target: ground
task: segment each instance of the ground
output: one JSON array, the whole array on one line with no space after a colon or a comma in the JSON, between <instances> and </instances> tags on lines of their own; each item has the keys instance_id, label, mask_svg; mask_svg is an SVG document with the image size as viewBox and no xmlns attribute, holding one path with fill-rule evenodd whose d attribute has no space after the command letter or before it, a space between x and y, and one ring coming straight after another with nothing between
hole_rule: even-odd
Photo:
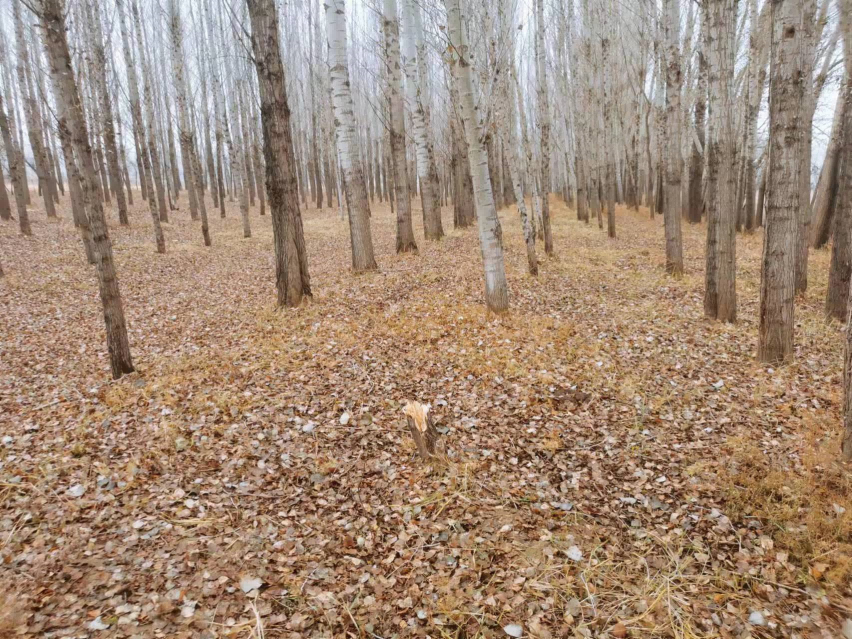
<instances>
[{"instance_id":1,"label":"ground","mask_svg":"<svg viewBox=\"0 0 852 639\"><path fill-rule=\"evenodd\" d=\"M375 204L371 218L380 272L354 277L350 271L348 229L335 210L304 210L314 300L296 310L276 310L270 220L252 211L253 238L244 240L234 204L223 221L210 205L213 247L203 247L200 226L179 209L165 227L168 254L155 255L146 210L137 193L129 229L110 224L137 373L111 382L96 282L68 217L51 222L35 209L32 239L21 238L14 223L0 223L0 255L7 275L0 285L0 553L0 636L55 637L508 637L840 637L852 627L852 473L838 464L844 330L822 316L829 252L811 253L809 293L796 302L796 363L772 370L755 362L761 234L738 237L738 323L728 326L703 319L703 225L683 227L687 275L678 281L664 275L662 219L619 208L615 241L553 198L554 258L543 259L538 278L528 277L516 209L502 211L511 311L501 318L485 314L481 261L475 229L453 230L439 243L425 243L415 206L420 255L394 255L394 220L386 205ZM401 410L409 399L431 404L447 459L426 465L417 456ZM452 228L452 208L444 208L444 228Z\"/></svg>"}]
</instances>

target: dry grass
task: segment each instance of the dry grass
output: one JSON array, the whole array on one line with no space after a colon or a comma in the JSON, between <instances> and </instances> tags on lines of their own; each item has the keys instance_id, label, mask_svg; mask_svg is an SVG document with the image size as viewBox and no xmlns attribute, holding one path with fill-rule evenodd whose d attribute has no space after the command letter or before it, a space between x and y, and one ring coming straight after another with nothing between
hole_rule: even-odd
<instances>
[{"instance_id":1,"label":"dry grass","mask_svg":"<svg viewBox=\"0 0 852 639\"><path fill-rule=\"evenodd\" d=\"M21 627L25 619L25 608L19 588L7 583L0 582L0 637L9 637L14 636Z\"/></svg>"},{"instance_id":2,"label":"dry grass","mask_svg":"<svg viewBox=\"0 0 852 639\"><path fill-rule=\"evenodd\" d=\"M820 582L828 588L845 588L852 580L852 472L838 460L836 441L825 437L817 423L810 423L796 465L779 466L777 459L770 458L754 443L741 439L728 441L728 452L732 461L727 472L722 474L722 488L726 490L731 517L741 520L754 516L770 526L777 549L788 552L792 563L800 568L799 580L801 584Z\"/></svg>"}]
</instances>

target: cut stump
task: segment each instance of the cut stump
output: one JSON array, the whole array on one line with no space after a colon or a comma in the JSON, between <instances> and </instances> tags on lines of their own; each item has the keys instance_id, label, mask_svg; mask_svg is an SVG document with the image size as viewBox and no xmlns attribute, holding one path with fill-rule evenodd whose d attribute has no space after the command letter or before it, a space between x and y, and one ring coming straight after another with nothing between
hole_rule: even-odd
<instances>
[{"instance_id":1,"label":"cut stump","mask_svg":"<svg viewBox=\"0 0 852 639\"><path fill-rule=\"evenodd\" d=\"M419 452L424 461L432 461L438 457L436 446L439 435L432 421L429 404L425 405L415 401L409 401L404 408L403 411L406 416L409 429Z\"/></svg>"}]
</instances>

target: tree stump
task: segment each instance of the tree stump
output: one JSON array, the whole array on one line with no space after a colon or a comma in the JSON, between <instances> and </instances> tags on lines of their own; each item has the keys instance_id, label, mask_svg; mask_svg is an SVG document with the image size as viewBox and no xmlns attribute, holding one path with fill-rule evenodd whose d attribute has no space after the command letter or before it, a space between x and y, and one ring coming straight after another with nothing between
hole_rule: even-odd
<instances>
[{"instance_id":1,"label":"tree stump","mask_svg":"<svg viewBox=\"0 0 852 639\"><path fill-rule=\"evenodd\" d=\"M432 461L438 457L436 445L439 434L432 421L429 404L424 405L414 401L407 403L403 411L406 416L409 429L419 452L424 461Z\"/></svg>"}]
</instances>

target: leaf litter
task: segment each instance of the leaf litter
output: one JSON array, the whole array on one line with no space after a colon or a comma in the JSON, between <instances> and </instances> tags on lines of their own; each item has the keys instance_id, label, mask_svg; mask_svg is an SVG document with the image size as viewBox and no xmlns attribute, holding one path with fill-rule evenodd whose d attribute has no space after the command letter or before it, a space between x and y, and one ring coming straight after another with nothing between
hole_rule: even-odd
<instances>
[{"instance_id":1,"label":"leaf litter","mask_svg":"<svg viewBox=\"0 0 852 639\"><path fill-rule=\"evenodd\" d=\"M613 242L554 201L555 260L545 260L537 280L525 276L525 252L515 214L502 211L512 310L508 317L487 317L482 307L480 261L475 231L452 231L439 244L420 241L420 256L393 255L394 220L385 206L376 206L372 221L381 272L356 278L349 274L347 229L333 211L304 213L315 300L300 309L275 311L270 219L253 217L254 238L242 240L238 214L212 221L213 249L201 247L199 230L178 213L167 227L168 254L154 255L142 206L135 206L130 229L111 226L137 374L110 382L96 287L68 218L49 223L34 214L34 238L20 239L11 224L0 226L6 278L0 284L0 433L0 593L0 635L54 637L100 633L120 637L340 636L545 637L836 637L850 628L850 474L835 464L841 397L841 327L821 318L828 254L814 251L811 290L797 305L797 360L775 371L754 362L761 236L738 237L740 322L734 327L707 322L702 317L703 226L684 228L687 276L678 282L663 275L661 222L618 208L620 238ZM419 461L402 412L408 400L429 404L448 456L446 465L431 468Z\"/></svg>"}]
</instances>

